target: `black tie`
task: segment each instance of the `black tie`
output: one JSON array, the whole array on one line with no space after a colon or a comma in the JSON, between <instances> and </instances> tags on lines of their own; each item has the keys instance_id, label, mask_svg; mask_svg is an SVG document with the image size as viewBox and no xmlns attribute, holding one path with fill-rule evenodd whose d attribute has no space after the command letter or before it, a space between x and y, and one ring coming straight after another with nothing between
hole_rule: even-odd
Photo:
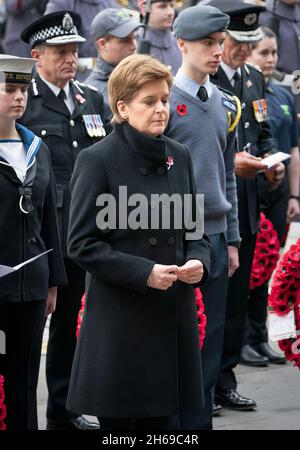
<instances>
[{"instance_id":1,"label":"black tie","mask_svg":"<svg viewBox=\"0 0 300 450\"><path fill-rule=\"evenodd\" d=\"M70 114L70 112L65 102L66 98L67 98L66 93L64 90L65 89L61 89L57 97L62 103L64 107L64 110Z\"/></svg>"},{"instance_id":2,"label":"black tie","mask_svg":"<svg viewBox=\"0 0 300 450\"><path fill-rule=\"evenodd\" d=\"M201 101L206 102L208 100L208 96L207 91L205 87L206 86L200 86L198 92L197 91L197 96L199 97Z\"/></svg>"},{"instance_id":3,"label":"black tie","mask_svg":"<svg viewBox=\"0 0 300 450\"><path fill-rule=\"evenodd\" d=\"M242 91L242 87L241 76L238 71L236 71L233 77L234 83L234 90L238 97L241 98Z\"/></svg>"},{"instance_id":4,"label":"black tie","mask_svg":"<svg viewBox=\"0 0 300 450\"><path fill-rule=\"evenodd\" d=\"M62 101L65 103L66 95L66 94L64 90L65 89L61 89L57 97Z\"/></svg>"}]
</instances>

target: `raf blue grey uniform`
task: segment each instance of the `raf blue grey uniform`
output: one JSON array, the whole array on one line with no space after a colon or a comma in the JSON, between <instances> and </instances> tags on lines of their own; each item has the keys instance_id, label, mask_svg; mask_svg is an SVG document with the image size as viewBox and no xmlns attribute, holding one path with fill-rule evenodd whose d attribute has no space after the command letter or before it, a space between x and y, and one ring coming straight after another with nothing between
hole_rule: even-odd
<instances>
[{"instance_id":1,"label":"raf blue grey uniform","mask_svg":"<svg viewBox=\"0 0 300 450\"><path fill-rule=\"evenodd\" d=\"M203 297L207 322L202 353L205 405L193 414L187 414L182 408L178 424L173 425L184 429L212 429L213 388L216 383L220 367L226 310L226 295L228 279L228 245L238 245L239 239L235 169L235 128L238 118L239 101L236 102L231 93L227 93L213 85L207 77L206 81L200 86L196 79L189 76L183 64L175 77L175 81L170 100L171 114L166 133L168 137L188 146L191 154L194 170L197 192L204 195L204 231L211 241L211 266L210 279L201 290ZM206 6L194 6L181 12L174 23L174 32L177 37L189 41L204 39L216 32L226 31L230 17L215 8ZM205 97L198 92L207 92Z\"/></svg>"},{"instance_id":2,"label":"raf blue grey uniform","mask_svg":"<svg viewBox=\"0 0 300 450\"><path fill-rule=\"evenodd\" d=\"M229 280L223 352L221 369L216 387L216 400L224 406L238 410L247 410L256 408L256 401L241 396L236 390L237 384L233 368L238 364L243 343L245 322L248 309L249 286L252 262L259 222L259 205L257 179L248 179L237 176L238 203L240 231L242 240L239 252L240 267ZM229 70L236 71L223 63L215 75L211 78L212 82L234 93L240 98L242 106L242 114L238 129L238 151L247 150L257 157L276 151L276 145L273 139L269 124L266 120L266 112L264 108L265 92L264 79L260 71L250 65L246 64L239 68L238 76L233 87L230 79ZM229 36L239 42L247 43L260 40L262 36L258 20L259 14L264 8L237 0L215 0L210 3L230 15L231 21L228 30ZM260 360L267 360L263 356L256 354Z\"/></svg>"},{"instance_id":3,"label":"raf blue grey uniform","mask_svg":"<svg viewBox=\"0 0 300 450\"><path fill-rule=\"evenodd\" d=\"M73 171L76 159L80 151L100 140L105 134L103 112L103 99L96 91L76 81L69 81L69 93L74 105L73 113L69 112L66 102L55 93L38 74L31 84L28 94L28 107L21 122L36 133L49 147L53 171L56 180L57 208L61 241L68 280L68 286L58 292L57 309L51 318L46 365L46 374L49 393L47 411L47 427L72 426L71 420L76 421L76 428L85 428L85 424L79 415L66 410L65 406L73 357L76 345L76 330L78 313L81 306L81 298L85 289L85 272L68 258L66 246L69 216L70 196L69 184ZM64 11L43 16L24 30L21 37L33 47L41 43L48 45L58 45L74 42L80 42L83 38L77 34L77 28L80 24L80 18L76 13Z\"/></svg>"}]
</instances>

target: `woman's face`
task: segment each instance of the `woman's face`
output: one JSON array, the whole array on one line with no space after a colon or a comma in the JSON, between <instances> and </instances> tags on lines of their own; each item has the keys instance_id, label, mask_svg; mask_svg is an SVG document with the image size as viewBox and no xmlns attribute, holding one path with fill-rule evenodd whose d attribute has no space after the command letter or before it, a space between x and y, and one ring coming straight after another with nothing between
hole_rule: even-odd
<instances>
[{"instance_id":1,"label":"woman's face","mask_svg":"<svg viewBox=\"0 0 300 450\"><path fill-rule=\"evenodd\" d=\"M16 120L20 118L24 113L27 105L28 93L28 84L12 83L0 83L0 117L5 118L12 120Z\"/></svg>"},{"instance_id":2,"label":"woman's face","mask_svg":"<svg viewBox=\"0 0 300 450\"><path fill-rule=\"evenodd\" d=\"M258 44L256 48L252 50L252 53L249 59L249 62L255 65L258 65L262 71L264 78L267 79L271 76L276 66L278 59L278 52L276 39L272 37L264 37Z\"/></svg>"},{"instance_id":3,"label":"woman's face","mask_svg":"<svg viewBox=\"0 0 300 450\"><path fill-rule=\"evenodd\" d=\"M120 100L117 105L121 115L129 124L140 132L150 137L154 137L163 134L168 122L169 116L169 96L170 92L167 82L164 80L158 80L144 84L131 101L127 104Z\"/></svg>"}]
</instances>

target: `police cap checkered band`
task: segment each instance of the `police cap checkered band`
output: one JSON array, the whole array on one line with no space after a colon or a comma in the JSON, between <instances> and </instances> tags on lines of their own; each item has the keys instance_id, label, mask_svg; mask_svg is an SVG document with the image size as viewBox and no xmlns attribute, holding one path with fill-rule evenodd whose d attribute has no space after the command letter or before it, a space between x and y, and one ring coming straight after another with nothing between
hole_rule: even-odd
<instances>
[{"instance_id":1,"label":"police cap checkered band","mask_svg":"<svg viewBox=\"0 0 300 450\"><path fill-rule=\"evenodd\" d=\"M30 25L20 34L23 41L29 43L32 47L42 43L49 45L60 45L74 42L75 43L85 42L84 38L78 34L78 28L81 23L81 18L77 13L70 11L59 11L41 17Z\"/></svg>"}]
</instances>

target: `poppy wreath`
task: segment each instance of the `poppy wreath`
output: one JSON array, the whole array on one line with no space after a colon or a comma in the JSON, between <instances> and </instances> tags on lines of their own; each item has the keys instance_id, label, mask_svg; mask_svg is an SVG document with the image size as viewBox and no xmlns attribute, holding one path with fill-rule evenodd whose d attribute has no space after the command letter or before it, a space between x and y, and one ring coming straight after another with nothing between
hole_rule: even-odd
<instances>
[{"instance_id":1,"label":"poppy wreath","mask_svg":"<svg viewBox=\"0 0 300 450\"><path fill-rule=\"evenodd\" d=\"M78 314L77 321L76 336L78 339L78 337L80 330L82 322L84 312L85 304L85 294L83 294L81 301L81 307Z\"/></svg>"},{"instance_id":2,"label":"poppy wreath","mask_svg":"<svg viewBox=\"0 0 300 450\"><path fill-rule=\"evenodd\" d=\"M6 430L6 425L4 422L4 421L6 417L6 406L4 402L5 397L4 388L4 378L1 374L0 376L0 431L2 430Z\"/></svg>"},{"instance_id":3,"label":"poppy wreath","mask_svg":"<svg viewBox=\"0 0 300 450\"><path fill-rule=\"evenodd\" d=\"M260 216L260 227L257 236L251 273L250 284L250 288L251 290L262 285L270 279L279 258L280 243L279 242L277 233L273 226L271 221L267 219L265 215L261 213Z\"/></svg>"},{"instance_id":4,"label":"poppy wreath","mask_svg":"<svg viewBox=\"0 0 300 450\"><path fill-rule=\"evenodd\" d=\"M277 315L282 316L286 315L291 309L294 309L296 330L300 329L300 237L295 244L291 246L289 250L284 254L274 274L271 290L268 301L269 306ZM285 339L278 341L279 348L284 352L287 359L300 369L300 336L298 331L298 336L293 338Z\"/></svg>"},{"instance_id":5,"label":"poppy wreath","mask_svg":"<svg viewBox=\"0 0 300 450\"><path fill-rule=\"evenodd\" d=\"M199 288L195 288L195 297L197 313L198 321L199 339L200 347L202 349L205 336L206 322L206 316L204 313L204 306L202 294Z\"/></svg>"}]
</instances>

